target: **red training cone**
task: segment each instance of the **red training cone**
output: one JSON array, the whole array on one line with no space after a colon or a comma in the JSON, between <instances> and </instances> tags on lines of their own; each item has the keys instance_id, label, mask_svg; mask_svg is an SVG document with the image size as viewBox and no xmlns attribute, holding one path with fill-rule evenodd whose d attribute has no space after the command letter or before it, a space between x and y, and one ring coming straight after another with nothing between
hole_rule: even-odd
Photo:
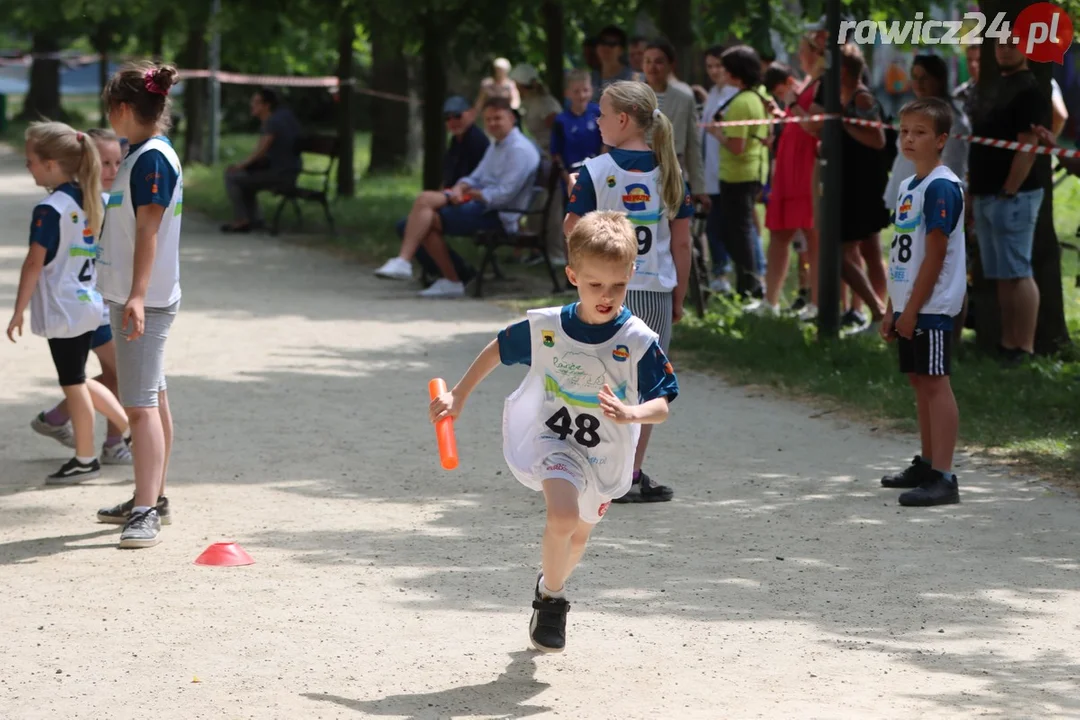
<instances>
[{"instance_id":1,"label":"red training cone","mask_svg":"<svg viewBox=\"0 0 1080 720\"><path fill-rule=\"evenodd\" d=\"M195 564L211 566L241 566L254 564L254 559L238 544L234 542L220 542L210 545L194 562Z\"/></svg>"}]
</instances>

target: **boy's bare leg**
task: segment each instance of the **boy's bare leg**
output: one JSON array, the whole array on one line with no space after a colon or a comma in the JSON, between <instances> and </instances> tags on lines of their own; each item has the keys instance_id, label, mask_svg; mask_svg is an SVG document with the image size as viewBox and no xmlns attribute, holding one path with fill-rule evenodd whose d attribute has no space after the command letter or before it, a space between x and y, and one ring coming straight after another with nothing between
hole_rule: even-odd
<instances>
[{"instance_id":1,"label":"boy's bare leg","mask_svg":"<svg viewBox=\"0 0 1080 720\"><path fill-rule=\"evenodd\" d=\"M543 480L543 487L547 511L546 522L542 545L542 562L543 580L545 588L553 592L561 592L576 562L573 556L572 541L580 523L579 502L579 491L573 484L561 478ZM584 550L584 542L580 549Z\"/></svg>"},{"instance_id":2,"label":"boy's bare leg","mask_svg":"<svg viewBox=\"0 0 1080 720\"><path fill-rule=\"evenodd\" d=\"M929 413L931 433L931 454L934 469L946 474L951 473L958 431L958 409L948 376L926 376L919 379Z\"/></svg>"}]
</instances>

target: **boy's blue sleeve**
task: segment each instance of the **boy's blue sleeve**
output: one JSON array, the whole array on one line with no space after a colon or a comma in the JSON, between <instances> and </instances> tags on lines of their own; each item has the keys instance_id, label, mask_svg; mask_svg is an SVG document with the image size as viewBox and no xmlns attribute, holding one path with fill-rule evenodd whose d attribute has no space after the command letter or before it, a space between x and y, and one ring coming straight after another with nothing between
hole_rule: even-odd
<instances>
[{"instance_id":1,"label":"boy's blue sleeve","mask_svg":"<svg viewBox=\"0 0 1080 720\"><path fill-rule=\"evenodd\" d=\"M688 184L684 184L684 197L683 202L676 216L677 219L688 218L692 218L695 212L690 189Z\"/></svg>"},{"instance_id":2,"label":"boy's blue sleeve","mask_svg":"<svg viewBox=\"0 0 1080 720\"><path fill-rule=\"evenodd\" d=\"M678 396L679 390L677 379L673 369L668 359L658 343L654 342L650 349L638 362L638 383L640 402L644 403L660 397L666 397L670 403Z\"/></svg>"},{"instance_id":3,"label":"boy's blue sleeve","mask_svg":"<svg viewBox=\"0 0 1080 720\"><path fill-rule=\"evenodd\" d=\"M578 176L577 181L572 190L567 205L567 212L582 216L597 209L597 200L592 180L586 167L582 167Z\"/></svg>"},{"instance_id":4,"label":"boy's blue sleeve","mask_svg":"<svg viewBox=\"0 0 1080 720\"><path fill-rule=\"evenodd\" d=\"M925 228L927 233L937 229L948 235L954 230L961 218L963 207L963 196L958 184L942 178L933 181L928 185L924 194L924 205L923 209Z\"/></svg>"},{"instance_id":5,"label":"boy's blue sleeve","mask_svg":"<svg viewBox=\"0 0 1080 720\"><path fill-rule=\"evenodd\" d=\"M506 366L518 364L531 365L531 343L530 322L526 319L510 326L499 332L497 340L499 349L500 361Z\"/></svg>"},{"instance_id":6,"label":"boy's blue sleeve","mask_svg":"<svg viewBox=\"0 0 1080 720\"><path fill-rule=\"evenodd\" d=\"M169 206L178 180L178 174L159 150L149 150L138 157L132 169L130 187L133 204L136 210L142 206L148 205Z\"/></svg>"},{"instance_id":7,"label":"boy's blue sleeve","mask_svg":"<svg viewBox=\"0 0 1080 720\"><path fill-rule=\"evenodd\" d=\"M51 206L42 204L35 207L33 211L29 239L29 244L37 244L45 248L46 252L45 264L49 264L55 256L58 250L60 242L60 213Z\"/></svg>"}]
</instances>

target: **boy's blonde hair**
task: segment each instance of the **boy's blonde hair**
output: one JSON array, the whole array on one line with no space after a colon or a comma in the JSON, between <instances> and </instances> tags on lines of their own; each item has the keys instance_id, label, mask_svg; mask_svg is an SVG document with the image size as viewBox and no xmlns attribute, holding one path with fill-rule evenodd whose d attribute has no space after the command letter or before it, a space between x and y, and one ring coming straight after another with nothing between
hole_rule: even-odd
<instances>
[{"instance_id":1,"label":"boy's blonde hair","mask_svg":"<svg viewBox=\"0 0 1080 720\"><path fill-rule=\"evenodd\" d=\"M571 85L579 83L586 83L591 85L591 76L588 71L580 69L576 69L569 72L566 77L566 86L568 89Z\"/></svg>"},{"instance_id":2,"label":"boy's blonde hair","mask_svg":"<svg viewBox=\"0 0 1080 720\"><path fill-rule=\"evenodd\" d=\"M74 180L82 190L83 198L82 207L87 216L89 226L95 237L99 237L104 217L104 212L101 201L101 164L96 144L88 134L77 131L64 123L56 122L33 122L26 130L25 139L31 151L43 160L56 162L63 173Z\"/></svg>"},{"instance_id":3,"label":"boy's blonde hair","mask_svg":"<svg viewBox=\"0 0 1080 720\"><path fill-rule=\"evenodd\" d=\"M646 83L631 81L616 81L605 89L602 96L607 97L615 112L626 113L646 133L652 132L652 146L660 171L660 187L662 204L670 220L675 218L685 198L682 171L678 161L671 122L662 112L654 114L658 107L658 101L652 89Z\"/></svg>"},{"instance_id":4,"label":"boy's blonde hair","mask_svg":"<svg viewBox=\"0 0 1080 720\"><path fill-rule=\"evenodd\" d=\"M567 241L570 268L579 269L582 262L590 259L623 262L630 268L635 264L638 253L638 246L633 226L624 214L617 211L600 210L587 213L577 222Z\"/></svg>"}]
</instances>

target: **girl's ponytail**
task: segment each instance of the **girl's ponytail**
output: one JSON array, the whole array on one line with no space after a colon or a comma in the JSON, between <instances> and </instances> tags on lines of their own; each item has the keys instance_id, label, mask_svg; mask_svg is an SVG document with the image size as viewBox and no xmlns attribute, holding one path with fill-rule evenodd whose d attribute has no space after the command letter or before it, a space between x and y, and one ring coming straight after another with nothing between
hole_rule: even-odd
<instances>
[{"instance_id":1,"label":"girl's ponytail","mask_svg":"<svg viewBox=\"0 0 1080 720\"><path fill-rule=\"evenodd\" d=\"M684 200L684 182L674 143L674 133L670 120L658 109L654 114L652 128L653 149L661 172L661 197L663 206L670 220L675 218Z\"/></svg>"},{"instance_id":2,"label":"girl's ponytail","mask_svg":"<svg viewBox=\"0 0 1080 720\"><path fill-rule=\"evenodd\" d=\"M76 132L76 139L81 148L81 157L76 174L76 179L82 191L83 199L83 209L87 216L89 228L93 233L94 237L99 239L104 219L104 209L102 201L101 168L100 158L95 142L88 134L81 132Z\"/></svg>"}]
</instances>

